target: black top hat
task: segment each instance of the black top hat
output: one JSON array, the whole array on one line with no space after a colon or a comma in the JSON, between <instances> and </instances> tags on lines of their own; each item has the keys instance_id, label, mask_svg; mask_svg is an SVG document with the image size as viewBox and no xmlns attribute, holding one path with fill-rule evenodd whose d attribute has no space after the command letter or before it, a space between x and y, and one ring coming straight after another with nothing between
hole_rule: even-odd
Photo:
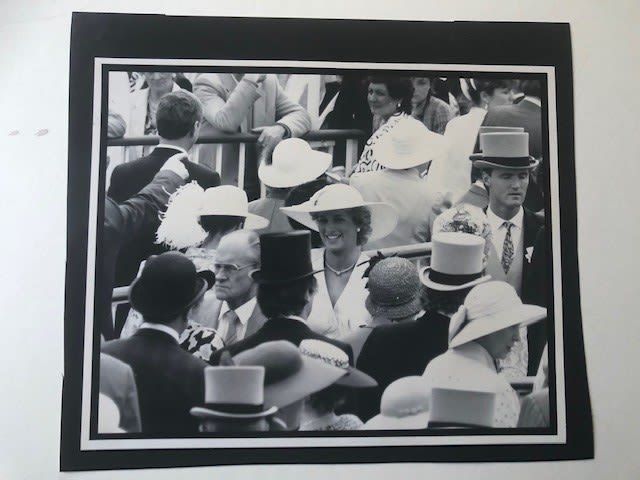
<instances>
[{"instance_id":1,"label":"black top hat","mask_svg":"<svg viewBox=\"0 0 640 480\"><path fill-rule=\"evenodd\" d=\"M129 297L131 306L142 314L145 319L166 319L177 315L187 310L194 305L215 282L215 276L213 272L209 271L196 272L196 268L192 261L180 252L167 252L160 255L151 257L147 260L140 276L135 280L131 286Z\"/></svg>"},{"instance_id":2,"label":"black top hat","mask_svg":"<svg viewBox=\"0 0 640 480\"><path fill-rule=\"evenodd\" d=\"M252 277L257 283L266 284L277 284L290 282L310 276L322 270L313 270L310 256L311 244L310 231L301 231L261 234L260 239L261 261L261 269L252 272Z\"/></svg>"}]
</instances>

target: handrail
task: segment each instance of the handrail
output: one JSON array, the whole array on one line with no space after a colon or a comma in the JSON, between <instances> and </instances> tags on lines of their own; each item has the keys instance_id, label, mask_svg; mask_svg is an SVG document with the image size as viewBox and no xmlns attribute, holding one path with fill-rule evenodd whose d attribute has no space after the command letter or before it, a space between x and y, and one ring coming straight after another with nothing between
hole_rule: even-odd
<instances>
[{"instance_id":1,"label":"handrail","mask_svg":"<svg viewBox=\"0 0 640 480\"><path fill-rule=\"evenodd\" d=\"M222 143L227 144L254 143L259 138L259 134L255 133L221 133L200 135L195 144L218 144ZM356 129L329 129L325 130L316 130L307 132L302 138L308 141L320 141L362 138L366 135L364 131ZM155 145L159 143L161 137L155 136L138 136L136 137L127 137L108 139L107 146L138 146Z\"/></svg>"},{"instance_id":2,"label":"handrail","mask_svg":"<svg viewBox=\"0 0 640 480\"><path fill-rule=\"evenodd\" d=\"M386 256L395 255L406 258L417 258L427 256L431 253L431 242L426 242L422 243L397 247L390 247L377 250L370 250L363 252L367 256L372 257L378 254L379 252ZM122 303L128 301L129 286L122 286L113 288L112 302Z\"/></svg>"}]
</instances>

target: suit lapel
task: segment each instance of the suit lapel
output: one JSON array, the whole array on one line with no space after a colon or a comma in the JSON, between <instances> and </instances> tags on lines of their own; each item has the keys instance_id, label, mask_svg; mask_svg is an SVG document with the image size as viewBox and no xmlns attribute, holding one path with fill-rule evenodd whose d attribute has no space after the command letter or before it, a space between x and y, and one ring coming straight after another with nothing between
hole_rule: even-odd
<instances>
[{"instance_id":1,"label":"suit lapel","mask_svg":"<svg viewBox=\"0 0 640 480\"><path fill-rule=\"evenodd\" d=\"M266 319L262 313L257 303L252 313L248 320L247 327L245 335L245 338L253 334L259 330L265 323Z\"/></svg>"}]
</instances>

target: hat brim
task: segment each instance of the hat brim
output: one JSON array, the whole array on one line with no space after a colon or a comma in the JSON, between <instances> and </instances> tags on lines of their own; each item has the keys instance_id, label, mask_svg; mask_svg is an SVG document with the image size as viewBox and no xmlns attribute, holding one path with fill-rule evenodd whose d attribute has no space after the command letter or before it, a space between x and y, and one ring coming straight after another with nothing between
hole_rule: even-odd
<instances>
[{"instance_id":1,"label":"hat brim","mask_svg":"<svg viewBox=\"0 0 640 480\"><path fill-rule=\"evenodd\" d=\"M275 406L261 412L241 414L239 413L231 413L213 410L203 407L195 407L191 408L190 412L192 416L200 418L212 418L227 419L248 420L264 418L274 415L279 410Z\"/></svg>"},{"instance_id":2,"label":"hat brim","mask_svg":"<svg viewBox=\"0 0 640 480\"><path fill-rule=\"evenodd\" d=\"M368 295L365 300L365 306L368 312L373 316L383 316L389 319L394 319L405 318L418 313L422 308L419 291L418 294L407 302L399 305L387 306L380 305L374 302L371 298L371 294Z\"/></svg>"},{"instance_id":3,"label":"hat brim","mask_svg":"<svg viewBox=\"0 0 640 480\"><path fill-rule=\"evenodd\" d=\"M145 315L158 316L164 318L174 316L188 310L199 301L210 288L212 288L215 282L215 275L212 271L206 270L196 272L197 278L197 285L194 291L194 295L191 300L184 304L180 305L168 310L157 311L153 309L142 300L143 293L141 291L142 284L139 282L142 277L136 278L130 287L129 298L129 302L132 308L140 313L144 317ZM151 302L152 305L156 302Z\"/></svg>"},{"instance_id":4,"label":"hat brim","mask_svg":"<svg viewBox=\"0 0 640 480\"><path fill-rule=\"evenodd\" d=\"M445 292L462 290L488 281L492 278L491 275L485 275L471 281L459 285L441 284L430 279L428 274L432 267L426 267L420 270L419 275L422 284L430 289Z\"/></svg>"},{"instance_id":5,"label":"hat brim","mask_svg":"<svg viewBox=\"0 0 640 480\"><path fill-rule=\"evenodd\" d=\"M481 154L473 154L468 158L473 162L473 166L480 169L485 168L497 168L511 170L531 170L535 168L539 165L540 161L529 155L529 166L514 166L506 165L485 160L485 157Z\"/></svg>"},{"instance_id":6,"label":"hat brim","mask_svg":"<svg viewBox=\"0 0 640 480\"><path fill-rule=\"evenodd\" d=\"M390 205L380 202L362 202L358 204L345 205L344 207L327 209L311 205L309 201L304 203L296 206L286 207L281 207L281 211L287 216L312 230L317 232L319 229L316 223L311 216L312 213L321 213L333 211L344 210L361 207L368 207L371 213L371 233L367 241L377 240L383 238L392 232L396 227L398 219L398 215L395 209Z\"/></svg>"},{"instance_id":7,"label":"hat brim","mask_svg":"<svg viewBox=\"0 0 640 480\"><path fill-rule=\"evenodd\" d=\"M376 161L386 168L393 170L401 170L419 166L445 155L448 148L448 141L442 135L432 132L425 127L425 134L421 138L418 145L414 148L414 153L405 155L399 155L393 147L392 136L389 132L381 138L374 147Z\"/></svg>"},{"instance_id":8,"label":"hat brim","mask_svg":"<svg viewBox=\"0 0 640 480\"><path fill-rule=\"evenodd\" d=\"M418 414L404 417L391 417L380 414L375 416L365 423L361 430L419 430L426 429L429 421L429 410Z\"/></svg>"},{"instance_id":9,"label":"hat brim","mask_svg":"<svg viewBox=\"0 0 640 480\"><path fill-rule=\"evenodd\" d=\"M317 269L297 276L285 278L266 278L261 270L256 270L252 271L249 275L255 282L259 284L272 285L292 282L298 280L314 275L317 273L324 271L324 269Z\"/></svg>"},{"instance_id":10,"label":"hat brim","mask_svg":"<svg viewBox=\"0 0 640 480\"><path fill-rule=\"evenodd\" d=\"M275 167L273 163L269 165L263 162L258 169L258 177L265 185L274 188L289 188L301 185L314 180L324 173L330 166L332 162L332 156L328 153L311 150L301 161L298 169L290 172L285 172Z\"/></svg>"},{"instance_id":11,"label":"hat brim","mask_svg":"<svg viewBox=\"0 0 640 480\"><path fill-rule=\"evenodd\" d=\"M269 226L269 220L263 217L254 214L248 213L245 220L243 229L248 230L258 230L266 228Z\"/></svg>"},{"instance_id":12,"label":"hat brim","mask_svg":"<svg viewBox=\"0 0 640 480\"><path fill-rule=\"evenodd\" d=\"M545 308L536 305L522 304L495 314L472 320L453 338L449 344L449 348L454 348L512 326L518 325L524 327L532 324L543 319L547 316L547 312Z\"/></svg>"},{"instance_id":13,"label":"hat brim","mask_svg":"<svg viewBox=\"0 0 640 480\"><path fill-rule=\"evenodd\" d=\"M326 364L325 362L307 357L303 355L301 368L293 375L282 380L265 386L264 389L264 404L275 406L279 408L285 407L300 400L333 384L340 378L346 374L346 370Z\"/></svg>"},{"instance_id":14,"label":"hat brim","mask_svg":"<svg viewBox=\"0 0 640 480\"><path fill-rule=\"evenodd\" d=\"M367 374L358 369L353 367L348 367L346 375L338 379L335 383L341 386L355 388L370 388L378 386L378 384L376 380Z\"/></svg>"}]
</instances>

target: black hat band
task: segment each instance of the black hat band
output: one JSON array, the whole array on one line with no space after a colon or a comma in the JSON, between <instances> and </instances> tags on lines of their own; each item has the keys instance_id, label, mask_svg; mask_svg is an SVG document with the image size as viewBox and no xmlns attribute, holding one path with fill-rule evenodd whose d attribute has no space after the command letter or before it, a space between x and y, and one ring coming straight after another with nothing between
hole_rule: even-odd
<instances>
[{"instance_id":1,"label":"black hat band","mask_svg":"<svg viewBox=\"0 0 640 480\"><path fill-rule=\"evenodd\" d=\"M450 274L439 272L434 270L430 270L428 276L430 280L436 283L455 286L465 284L482 277L482 272L477 273L473 274Z\"/></svg>"},{"instance_id":2,"label":"black hat band","mask_svg":"<svg viewBox=\"0 0 640 480\"><path fill-rule=\"evenodd\" d=\"M251 414L260 413L264 411L264 404L255 405L223 403L207 403L203 406L207 409L225 413L234 414Z\"/></svg>"}]
</instances>

